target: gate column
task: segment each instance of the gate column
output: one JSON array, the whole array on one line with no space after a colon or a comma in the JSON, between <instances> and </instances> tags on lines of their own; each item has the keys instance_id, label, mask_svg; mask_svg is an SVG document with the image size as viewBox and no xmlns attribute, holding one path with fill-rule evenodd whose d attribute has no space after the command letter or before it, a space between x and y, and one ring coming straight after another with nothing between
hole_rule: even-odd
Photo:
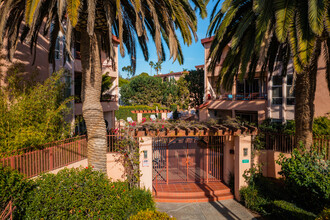
<instances>
[{"instance_id":1,"label":"gate column","mask_svg":"<svg viewBox=\"0 0 330 220\"><path fill-rule=\"evenodd\" d=\"M247 170L251 168L251 146L252 142L251 141L252 139L250 135L246 135L248 136L236 136L234 137L235 141L235 150L234 148L235 154L234 170L235 184L235 197L239 202L240 200L239 191L241 187L246 186L247 186L247 184L243 176L245 170Z\"/></svg>"},{"instance_id":2,"label":"gate column","mask_svg":"<svg viewBox=\"0 0 330 220\"><path fill-rule=\"evenodd\" d=\"M140 187L147 189L152 191L152 137L144 137L139 139L140 161L140 168L141 174L140 183Z\"/></svg>"},{"instance_id":3,"label":"gate column","mask_svg":"<svg viewBox=\"0 0 330 220\"><path fill-rule=\"evenodd\" d=\"M234 175L234 153L233 155L234 149L234 136L225 136L224 147L223 156L224 160L223 165L223 181L227 184L229 185L230 181L230 175Z\"/></svg>"}]
</instances>

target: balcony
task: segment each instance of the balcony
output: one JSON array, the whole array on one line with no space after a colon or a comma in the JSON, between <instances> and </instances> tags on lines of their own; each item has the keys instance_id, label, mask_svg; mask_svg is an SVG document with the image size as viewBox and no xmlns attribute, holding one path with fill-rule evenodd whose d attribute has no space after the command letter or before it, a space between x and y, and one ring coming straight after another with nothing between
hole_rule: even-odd
<instances>
[{"instance_id":1,"label":"balcony","mask_svg":"<svg viewBox=\"0 0 330 220\"><path fill-rule=\"evenodd\" d=\"M118 96L116 95L102 95L100 100L103 110L103 112L107 112L117 110L119 109L118 100ZM75 115L82 115L82 102L80 97L76 95L75 100Z\"/></svg>"},{"instance_id":2,"label":"balcony","mask_svg":"<svg viewBox=\"0 0 330 220\"><path fill-rule=\"evenodd\" d=\"M100 99L101 102L118 102L118 96L116 95L104 94L106 95L102 95ZM82 103L81 97L79 96L75 96L75 103Z\"/></svg>"},{"instance_id":3,"label":"balcony","mask_svg":"<svg viewBox=\"0 0 330 220\"><path fill-rule=\"evenodd\" d=\"M246 101L253 100L267 100L267 93L250 93L246 94L240 93L235 95L231 94L226 94L220 95L219 99L222 100L231 100L231 101L235 100L239 101L238 100Z\"/></svg>"}]
</instances>

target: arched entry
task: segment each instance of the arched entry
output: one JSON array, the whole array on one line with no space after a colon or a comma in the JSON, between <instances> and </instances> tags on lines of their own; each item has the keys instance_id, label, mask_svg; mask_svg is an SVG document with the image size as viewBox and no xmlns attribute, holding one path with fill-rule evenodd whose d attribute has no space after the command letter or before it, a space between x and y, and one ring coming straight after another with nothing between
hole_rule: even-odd
<instances>
[{"instance_id":1,"label":"arched entry","mask_svg":"<svg viewBox=\"0 0 330 220\"><path fill-rule=\"evenodd\" d=\"M153 139L153 183L158 184L185 183L204 183L220 181L223 179L223 152L224 136L187 137L183 136L184 137L157 137Z\"/></svg>"}]
</instances>

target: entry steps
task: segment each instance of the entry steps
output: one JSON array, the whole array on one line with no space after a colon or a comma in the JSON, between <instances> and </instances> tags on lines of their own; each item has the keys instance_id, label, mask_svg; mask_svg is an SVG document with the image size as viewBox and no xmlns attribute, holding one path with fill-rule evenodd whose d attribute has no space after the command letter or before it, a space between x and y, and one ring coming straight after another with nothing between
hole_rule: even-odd
<instances>
[{"instance_id":1,"label":"entry steps","mask_svg":"<svg viewBox=\"0 0 330 220\"><path fill-rule=\"evenodd\" d=\"M156 202L173 203L188 203L205 202L209 202L223 200L233 199L234 197L230 190L227 186L220 182L216 182L212 183L187 183L163 184L153 185L153 194Z\"/></svg>"}]
</instances>

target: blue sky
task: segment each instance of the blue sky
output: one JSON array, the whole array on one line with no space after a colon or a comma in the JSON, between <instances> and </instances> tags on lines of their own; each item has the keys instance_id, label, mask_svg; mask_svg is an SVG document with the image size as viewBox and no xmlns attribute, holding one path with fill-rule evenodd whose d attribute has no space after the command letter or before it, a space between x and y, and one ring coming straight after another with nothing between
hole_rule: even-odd
<instances>
[{"instance_id":1,"label":"blue sky","mask_svg":"<svg viewBox=\"0 0 330 220\"><path fill-rule=\"evenodd\" d=\"M166 50L166 61L162 65L162 74L168 73L172 71L176 72L181 71L184 69L195 69L195 66L204 64L204 49L201 43L201 39L206 38L206 33L209 23L209 17L212 11L214 5L216 1L210 0L210 1L207 7L208 17L204 19L201 19L198 14L198 27L197 31L198 41L193 43L189 47L185 45L181 42L181 46L183 51L184 59L184 64L180 65L176 60L173 64L173 60L169 58L169 52L170 51ZM157 62L156 50L154 46L154 43L151 39L148 44L149 48L150 57L148 62L144 61L144 58L140 47L137 48L137 67L136 74L140 74L142 72L146 72L150 74L150 70L149 61ZM126 56L124 57L119 56L119 72L121 76L125 78L127 77L127 73L122 71L122 67L130 65L130 60L126 53ZM156 74L155 70L152 70L152 75ZM177 31L177 33L179 38L182 36Z\"/></svg>"}]
</instances>

